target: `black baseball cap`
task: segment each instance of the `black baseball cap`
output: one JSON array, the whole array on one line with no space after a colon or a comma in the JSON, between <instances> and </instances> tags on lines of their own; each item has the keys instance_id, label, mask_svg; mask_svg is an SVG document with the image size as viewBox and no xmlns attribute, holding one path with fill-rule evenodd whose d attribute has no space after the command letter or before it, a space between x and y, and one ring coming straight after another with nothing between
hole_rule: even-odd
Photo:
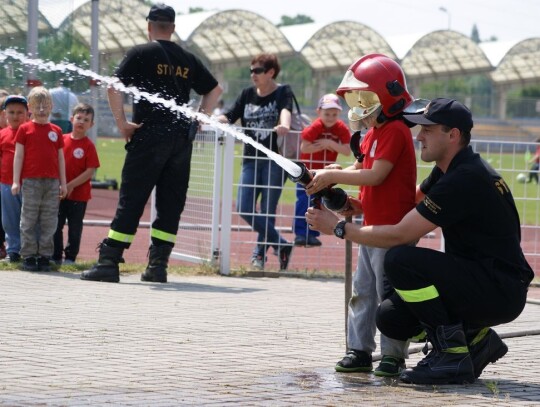
<instances>
[{"instance_id":1,"label":"black baseball cap","mask_svg":"<svg viewBox=\"0 0 540 407\"><path fill-rule=\"evenodd\" d=\"M148 15L146 18L147 21L160 22L169 22L174 23L175 19L175 12L173 8L169 6L162 3L158 3L153 5L150 10Z\"/></svg>"},{"instance_id":2,"label":"black baseball cap","mask_svg":"<svg viewBox=\"0 0 540 407\"><path fill-rule=\"evenodd\" d=\"M465 105L453 99L441 98L435 98L429 103L421 114L416 114L404 115L405 119L415 124L428 125L442 124L451 128L457 128L463 131L470 132L473 127L472 113Z\"/></svg>"},{"instance_id":3,"label":"black baseball cap","mask_svg":"<svg viewBox=\"0 0 540 407\"><path fill-rule=\"evenodd\" d=\"M8 104L13 103L18 103L23 104L27 109L28 107L28 103L26 97L25 97L21 95L10 95L8 96L7 96L2 105L2 109L5 110Z\"/></svg>"}]
</instances>

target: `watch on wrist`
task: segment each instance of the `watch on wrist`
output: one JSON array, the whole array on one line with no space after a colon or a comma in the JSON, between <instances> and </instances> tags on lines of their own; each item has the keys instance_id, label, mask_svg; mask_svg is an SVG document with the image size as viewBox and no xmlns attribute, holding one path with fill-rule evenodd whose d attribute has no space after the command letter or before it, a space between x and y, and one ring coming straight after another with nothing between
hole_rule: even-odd
<instances>
[{"instance_id":1,"label":"watch on wrist","mask_svg":"<svg viewBox=\"0 0 540 407\"><path fill-rule=\"evenodd\" d=\"M335 236L341 239L344 239L345 235L345 226L347 223L347 221L343 220L337 223L334 229L334 232Z\"/></svg>"}]
</instances>

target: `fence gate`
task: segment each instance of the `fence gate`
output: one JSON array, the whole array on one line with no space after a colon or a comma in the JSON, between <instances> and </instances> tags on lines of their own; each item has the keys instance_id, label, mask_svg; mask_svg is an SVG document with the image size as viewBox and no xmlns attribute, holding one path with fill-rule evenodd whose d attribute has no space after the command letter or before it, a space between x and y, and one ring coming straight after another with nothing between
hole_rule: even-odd
<instances>
[{"instance_id":1,"label":"fence gate","mask_svg":"<svg viewBox=\"0 0 540 407\"><path fill-rule=\"evenodd\" d=\"M221 188L220 176L223 158L223 137L218 134L217 130L209 126L202 126L193 143L193 151L189 186L185 208L181 216L176 242L170 258L196 263L216 263L219 258L219 215ZM155 197L153 193L152 198L152 221L155 217Z\"/></svg>"}]
</instances>

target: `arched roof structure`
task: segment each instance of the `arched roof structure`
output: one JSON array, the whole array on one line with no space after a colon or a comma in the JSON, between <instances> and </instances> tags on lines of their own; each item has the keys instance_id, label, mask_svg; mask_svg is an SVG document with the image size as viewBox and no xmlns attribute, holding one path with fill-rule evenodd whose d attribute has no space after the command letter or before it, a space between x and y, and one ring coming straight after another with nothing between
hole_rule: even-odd
<instances>
[{"instance_id":1,"label":"arched roof structure","mask_svg":"<svg viewBox=\"0 0 540 407\"><path fill-rule=\"evenodd\" d=\"M478 45L465 35L454 31L442 30L429 33L418 40L407 53L401 62L402 67L406 74L408 79L442 79L451 77L490 72L493 68L490 62Z\"/></svg>"},{"instance_id":2,"label":"arched roof structure","mask_svg":"<svg viewBox=\"0 0 540 407\"><path fill-rule=\"evenodd\" d=\"M99 1L99 27L98 46L101 54L118 54L122 55L135 45L147 42L147 24L145 19L148 12L148 5L142 0L116 0L112 1ZM75 10L61 23L59 30L68 30L77 35L89 48L91 43L92 7L92 2L88 1ZM175 35L172 40L179 41L179 37Z\"/></svg>"},{"instance_id":3,"label":"arched roof structure","mask_svg":"<svg viewBox=\"0 0 540 407\"><path fill-rule=\"evenodd\" d=\"M327 73L343 72L358 55L374 52L384 53L398 60L404 55L400 62L409 79L417 82L480 73L489 73L495 84L503 86L536 84L540 82L540 38L527 39L514 45L499 43L476 44L465 35L452 31L435 31L422 36L414 35L418 38L406 53L409 46L401 37L400 45L393 40L388 41L370 28L354 21L344 21L323 25L314 23L278 28L265 18L255 13L242 10L226 10L177 15L177 32L173 39L193 48L217 70L244 63L259 52L272 52L282 57L300 54L318 77ZM145 18L149 7L145 0L108 0L99 2L99 52L107 57L123 55L133 45L147 42ZM5 0L0 9L0 42L4 48L25 43L28 28L28 0ZM60 25L61 30L71 30L90 47L92 1L88 0L66 17ZM51 33L54 29L41 11L38 20L38 31L40 35ZM493 48L498 57L487 56L483 49Z\"/></svg>"},{"instance_id":4,"label":"arched roof structure","mask_svg":"<svg viewBox=\"0 0 540 407\"><path fill-rule=\"evenodd\" d=\"M306 24L284 27L281 30L295 46L296 51L300 53L308 64L314 71L335 72L341 73L352 64L355 58L368 53L382 53L396 60L396 55L386 40L379 34L369 27L355 21L341 21L322 26L318 24Z\"/></svg>"},{"instance_id":5,"label":"arched roof structure","mask_svg":"<svg viewBox=\"0 0 540 407\"><path fill-rule=\"evenodd\" d=\"M210 13L196 26L183 23L202 17L198 15L208 13L197 13L177 16L176 27L188 26L193 31L190 33L183 31L180 38L185 41L188 46L195 46L210 63L215 66L235 66L241 63L249 62L254 55L264 52L272 53L282 56L294 55L295 51L283 33L270 21L253 12L241 10L229 10Z\"/></svg>"},{"instance_id":6,"label":"arched roof structure","mask_svg":"<svg viewBox=\"0 0 540 407\"><path fill-rule=\"evenodd\" d=\"M523 86L540 83L540 38L530 38L522 41L513 46L505 55L491 75L492 80L499 85L523 85Z\"/></svg>"},{"instance_id":7,"label":"arched roof structure","mask_svg":"<svg viewBox=\"0 0 540 407\"><path fill-rule=\"evenodd\" d=\"M8 47L26 42L28 30L28 0L8 0L2 2L0 9L0 44L4 47ZM38 35L45 35L52 32L53 28L49 22L40 11L38 14Z\"/></svg>"}]
</instances>

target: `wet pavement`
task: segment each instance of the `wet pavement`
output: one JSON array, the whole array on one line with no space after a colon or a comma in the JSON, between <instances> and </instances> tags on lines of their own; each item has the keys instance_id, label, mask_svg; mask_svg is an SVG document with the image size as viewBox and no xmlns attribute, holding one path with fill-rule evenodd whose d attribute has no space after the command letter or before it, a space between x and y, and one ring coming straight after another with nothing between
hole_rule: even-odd
<instances>
[{"instance_id":1,"label":"wet pavement","mask_svg":"<svg viewBox=\"0 0 540 407\"><path fill-rule=\"evenodd\" d=\"M472 385L432 386L404 385L392 379L381 379L366 373L347 374L336 373L333 367L345 351L344 322L344 281L331 279L198 277L170 276L170 284L141 283L138 275L122 276L120 284L80 281L78 274L1 271L0 354L0 406L88 406L107 405L130 406L229 405L285 406L290 405L323 406L351 405L382 406L447 406L540 405L540 375L537 362L540 351L540 288L531 289L530 301L517 321L496 328L509 346L509 353L495 364L488 365L480 379ZM413 366L422 356L416 344L408 364Z\"/></svg>"}]
</instances>

